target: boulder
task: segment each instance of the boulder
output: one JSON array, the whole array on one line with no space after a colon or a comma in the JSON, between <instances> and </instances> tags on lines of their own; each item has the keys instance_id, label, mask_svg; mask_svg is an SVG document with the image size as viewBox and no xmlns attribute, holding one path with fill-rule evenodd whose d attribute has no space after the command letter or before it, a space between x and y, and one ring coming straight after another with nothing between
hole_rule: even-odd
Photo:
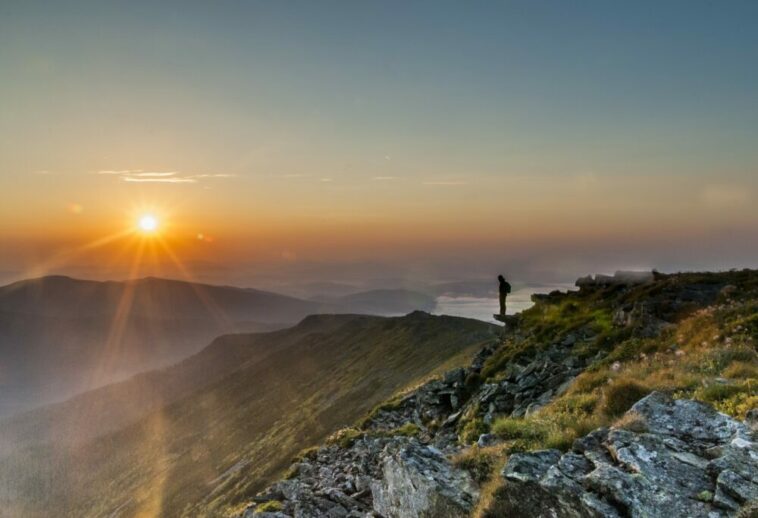
<instances>
[{"instance_id":1,"label":"boulder","mask_svg":"<svg viewBox=\"0 0 758 518\"><path fill-rule=\"evenodd\" d=\"M454 468L444 456L437 450L413 440L389 443L382 455L382 478L372 484L373 505L374 511L387 518L462 518L468 516L478 498L478 489L471 477L466 471Z\"/></svg>"}]
</instances>

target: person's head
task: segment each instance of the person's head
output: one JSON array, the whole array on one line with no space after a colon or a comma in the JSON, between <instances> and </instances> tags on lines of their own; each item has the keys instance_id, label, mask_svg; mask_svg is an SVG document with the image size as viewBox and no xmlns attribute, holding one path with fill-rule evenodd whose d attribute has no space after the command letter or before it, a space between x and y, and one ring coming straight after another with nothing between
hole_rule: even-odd
<instances>
[{"instance_id":1,"label":"person's head","mask_svg":"<svg viewBox=\"0 0 758 518\"><path fill-rule=\"evenodd\" d=\"M503 275L501 274L502 275L498 275L498 279L501 283L505 282L505 279Z\"/></svg>"}]
</instances>

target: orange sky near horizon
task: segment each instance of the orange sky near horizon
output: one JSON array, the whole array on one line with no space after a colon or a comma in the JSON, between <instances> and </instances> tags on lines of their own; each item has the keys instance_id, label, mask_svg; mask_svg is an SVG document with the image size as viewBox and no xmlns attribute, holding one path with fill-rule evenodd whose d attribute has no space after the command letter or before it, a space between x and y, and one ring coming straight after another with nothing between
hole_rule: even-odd
<instances>
[{"instance_id":1,"label":"orange sky near horizon","mask_svg":"<svg viewBox=\"0 0 758 518\"><path fill-rule=\"evenodd\" d=\"M700 268L758 266L758 131L758 68L749 66L758 51L755 4L747 2L725 8L707 3L642 9L635 4L531 5L498 2L468 10L454 3L392 5L345 2L336 9L310 2L233 2L223 8L203 2L131 3L124 5L74 0L64 3L17 2L4 7L0 23L0 98L6 100L0 115L0 280L38 272L72 271L91 276L126 275L130 262L117 241L96 248L89 245L132 228L141 212L155 212L162 220L161 236L187 265L218 265L247 280L243 267L320 276L310 265L322 265L371 264L369 275L380 275L383 263L396 275L489 276L494 269L582 272L623 267ZM155 264L173 261L158 253Z\"/></svg>"}]
</instances>

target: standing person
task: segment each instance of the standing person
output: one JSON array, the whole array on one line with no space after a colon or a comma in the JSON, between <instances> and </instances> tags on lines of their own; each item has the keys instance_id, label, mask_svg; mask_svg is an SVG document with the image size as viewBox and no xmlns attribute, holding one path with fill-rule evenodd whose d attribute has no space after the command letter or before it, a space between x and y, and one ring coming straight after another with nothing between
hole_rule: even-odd
<instances>
[{"instance_id":1,"label":"standing person","mask_svg":"<svg viewBox=\"0 0 758 518\"><path fill-rule=\"evenodd\" d=\"M511 292L511 286L502 275L498 275L499 287L500 316L505 316L506 310L506 299L507 295Z\"/></svg>"}]
</instances>

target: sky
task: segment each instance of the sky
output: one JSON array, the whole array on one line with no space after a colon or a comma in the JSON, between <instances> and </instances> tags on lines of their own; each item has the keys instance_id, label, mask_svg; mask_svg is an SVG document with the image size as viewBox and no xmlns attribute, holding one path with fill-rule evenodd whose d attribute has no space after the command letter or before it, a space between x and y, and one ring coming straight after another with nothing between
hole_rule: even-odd
<instances>
[{"instance_id":1,"label":"sky","mask_svg":"<svg viewBox=\"0 0 758 518\"><path fill-rule=\"evenodd\" d=\"M569 280L580 274L626 268L693 269L758 268L758 66L758 3L751 1L416 2L292 1L145 2L0 0L0 280L56 272L103 279L177 272L212 281L252 285L276 281L484 278L500 271L528 280ZM147 211L159 217L162 246L135 268L133 236L124 236Z\"/></svg>"}]
</instances>

